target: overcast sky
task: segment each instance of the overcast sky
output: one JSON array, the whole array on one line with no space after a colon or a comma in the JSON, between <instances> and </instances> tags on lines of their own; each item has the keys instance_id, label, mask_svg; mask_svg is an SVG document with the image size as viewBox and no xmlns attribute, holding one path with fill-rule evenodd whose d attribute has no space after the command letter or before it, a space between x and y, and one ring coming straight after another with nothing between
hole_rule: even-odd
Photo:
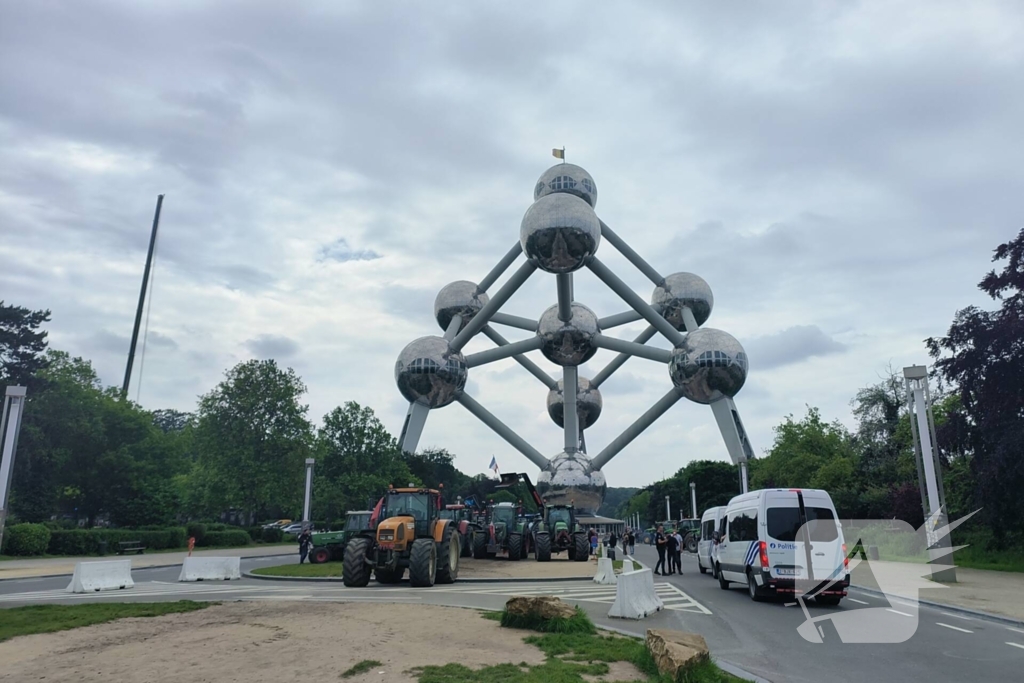
<instances>
[{"instance_id":1,"label":"overcast sky","mask_svg":"<svg viewBox=\"0 0 1024 683\"><path fill-rule=\"evenodd\" d=\"M1024 12L1019 1L993 2L616 3L382 2L68 2L0 0L0 299L53 312L51 346L91 359L106 384L121 382L156 194L165 193L140 400L143 407L191 410L235 362L272 356L304 377L313 420L349 399L370 406L396 435L408 408L393 383L394 358L409 340L440 333L431 311L435 293L453 279L479 280L518 239L520 221L556 145L592 174L600 188L597 214L662 272L691 271L703 276L714 290L715 308L707 325L731 332L748 350L752 373L736 401L758 453L771 446L773 425L811 405L853 427L849 403L858 388L877 381L887 368L928 362L923 339L945 333L957 308L987 302L977 288L995 246L1021 229L1024 98ZM728 460L709 408L682 401L606 467L609 486L644 485L698 459ZM510 360L470 370L469 392L543 453L558 453L562 436L545 412L546 388ZM495 455L503 471L537 469L456 404L431 413L420 445L447 447L465 472L480 472ZM586 438L594 454L669 389L666 367L634 358L603 386L604 414ZM554 277L538 271L504 310L534 318L555 301ZM576 277L576 297L603 317L626 307L586 271ZM646 299L653 287L605 242L597 254ZM612 356L602 351L580 371L591 378ZM615 336L634 337L645 323L615 328ZM491 347L479 338L469 352Z\"/></svg>"}]
</instances>

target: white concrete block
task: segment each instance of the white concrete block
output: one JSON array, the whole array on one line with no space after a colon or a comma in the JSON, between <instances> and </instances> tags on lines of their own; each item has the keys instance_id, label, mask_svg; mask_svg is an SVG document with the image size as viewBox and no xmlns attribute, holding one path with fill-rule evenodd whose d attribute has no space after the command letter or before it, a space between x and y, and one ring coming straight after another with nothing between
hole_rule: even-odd
<instances>
[{"instance_id":1,"label":"white concrete block","mask_svg":"<svg viewBox=\"0 0 1024 683\"><path fill-rule=\"evenodd\" d=\"M240 567L240 557L186 557L183 563L181 572L179 576L179 582L211 580L228 580L241 578Z\"/></svg>"},{"instance_id":2,"label":"white concrete block","mask_svg":"<svg viewBox=\"0 0 1024 683\"><path fill-rule=\"evenodd\" d=\"M593 577L593 581L598 584L608 585L617 583L617 578L613 568L613 561L609 558L603 557L598 560L597 574Z\"/></svg>"},{"instance_id":3,"label":"white concrete block","mask_svg":"<svg viewBox=\"0 0 1024 683\"><path fill-rule=\"evenodd\" d=\"M655 590L652 571L648 568L624 573L618 576L616 598L609 612L610 617L630 619L641 619L662 609L664 605Z\"/></svg>"},{"instance_id":4,"label":"white concrete block","mask_svg":"<svg viewBox=\"0 0 1024 683\"><path fill-rule=\"evenodd\" d=\"M134 583L131 576L131 559L118 560L80 562L76 563L72 580L66 590L70 593L82 593L106 590L112 590L134 588Z\"/></svg>"}]
</instances>

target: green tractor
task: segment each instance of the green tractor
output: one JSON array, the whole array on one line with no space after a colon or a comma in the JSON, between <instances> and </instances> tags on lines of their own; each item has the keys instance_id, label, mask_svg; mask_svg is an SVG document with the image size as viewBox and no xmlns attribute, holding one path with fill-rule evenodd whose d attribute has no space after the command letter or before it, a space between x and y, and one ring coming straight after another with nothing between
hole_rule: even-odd
<instances>
[{"instance_id":1,"label":"green tractor","mask_svg":"<svg viewBox=\"0 0 1024 683\"><path fill-rule=\"evenodd\" d=\"M558 505L546 504L544 508L543 518L535 523L533 532L536 560L540 562L550 561L552 553L567 551L568 560L582 562L589 558L590 546L587 533L577 522L574 505Z\"/></svg>"},{"instance_id":2,"label":"green tractor","mask_svg":"<svg viewBox=\"0 0 1024 683\"><path fill-rule=\"evenodd\" d=\"M343 530L337 531L312 533L312 547L309 554L310 562L316 564L331 561L339 561L343 559L345 547L351 538L360 532L370 528L371 511L350 511L346 513L346 522Z\"/></svg>"},{"instance_id":3,"label":"green tractor","mask_svg":"<svg viewBox=\"0 0 1024 683\"><path fill-rule=\"evenodd\" d=\"M518 506L508 501L489 505L487 509L487 522L482 529L475 532L473 536L473 555L475 559L493 558L503 554L510 560L517 561L527 557L530 547L530 541L525 520L520 520Z\"/></svg>"}]
</instances>

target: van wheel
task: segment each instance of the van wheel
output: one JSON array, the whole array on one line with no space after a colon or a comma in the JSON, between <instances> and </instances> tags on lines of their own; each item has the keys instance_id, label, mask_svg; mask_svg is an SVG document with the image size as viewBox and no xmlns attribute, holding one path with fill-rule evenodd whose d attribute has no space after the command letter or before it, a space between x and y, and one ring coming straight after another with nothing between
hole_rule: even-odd
<instances>
[{"instance_id":1,"label":"van wheel","mask_svg":"<svg viewBox=\"0 0 1024 683\"><path fill-rule=\"evenodd\" d=\"M756 602L761 602L765 599L761 593L759 588L756 582L752 571L748 571L747 574L748 592L752 600Z\"/></svg>"},{"instance_id":2,"label":"van wheel","mask_svg":"<svg viewBox=\"0 0 1024 683\"><path fill-rule=\"evenodd\" d=\"M816 604L823 606L838 606L841 600L841 596L822 596L818 595L815 599Z\"/></svg>"},{"instance_id":3,"label":"van wheel","mask_svg":"<svg viewBox=\"0 0 1024 683\"><path fill-rule=\"evenodd\" d=\"M716 567L716 578L718 579L719 585L722 590L728 590L730 582L723 577L720 565L719 563Z\"/></svg>"},{"instance_id":4,"label":"van wheel","mask_svg":"<svg viewBox=\"0 0 1024 683\"><path fill-rule=\"evenodd\" d=\"M706 574L707 570L703 565L698 562L699 572L702 574Z\"/></svg>"}]
</instances>

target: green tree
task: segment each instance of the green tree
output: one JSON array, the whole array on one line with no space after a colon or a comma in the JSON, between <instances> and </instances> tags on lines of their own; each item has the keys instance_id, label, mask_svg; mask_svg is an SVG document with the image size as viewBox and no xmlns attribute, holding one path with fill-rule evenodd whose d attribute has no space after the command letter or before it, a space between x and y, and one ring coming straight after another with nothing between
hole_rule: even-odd
<instances>
[{"instance_id":1,"label":"green tree","mask_svg":"<svg viewBox=\"0 0 1024 683\"><path fill-rule=\"evenodd\" d=\"M468 488L470 483L470 478L454 466L454 456L445 449L427 449L417 453L404 453L405 461L412 475L420 480L423 485L433 488L443 486L446 499L450 501L456 496Z\"/></svg>"},{"instance_id":2,"label":"green tree","mask_svg":"<svg viewBox=\"0 0 1024 683\"><path fill-rule=\"evenodd\" d=\"M38 374L46 365L47 332L40 329L41 325L50 321L50 310L33 311L27 308L5 304L0 299L0 386L9 385L26 386L33 390L37 388Z\"/></svg>"},{"instance_id":3,"label":"green tree","mask_svg":"<svg viewBox=\"0 0 1024 683\"><path fill-rule=\"evenodd\" d=\"M240 363L226 373L225 378L215 389L200 398L195 439L197 455L208 486L216 487L220 500L208 500L208 504L222 503L244 511L251 521L265 517L271 509L299 509L302 496L304 460L309 453L312 440L312 428L306 417L308 407L299 402L307 388L292 369L281 370L274 360L253 360Z\"/></svg>"}]
</instances>

